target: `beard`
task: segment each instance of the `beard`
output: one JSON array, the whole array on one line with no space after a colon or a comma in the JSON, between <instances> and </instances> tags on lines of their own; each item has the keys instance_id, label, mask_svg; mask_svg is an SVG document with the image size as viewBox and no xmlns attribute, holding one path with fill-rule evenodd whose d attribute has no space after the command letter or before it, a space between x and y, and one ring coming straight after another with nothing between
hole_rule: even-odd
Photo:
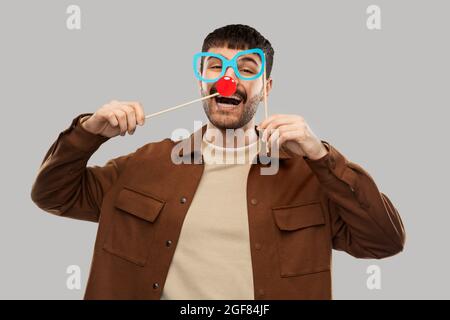
<instances>
[{"instance_id":1,"label":"beard","mask_svg":"<svg viewBox=\"0 0 450 320\"><path fill-rule=\"evenodd\" d=\"M217 106L217 103L215 98L208 99L203 101L203 108L209 121L218 129L236 129L244 127L248 123L249 123L256 113L258 106L263 96L263 89L257 94L249 99L247 99L247 95L243 92L237 89L235 95L239 96L243 99L240 104L236 106L236 110L224 110ZM209 94L213 94L217 91L214 85L211 89ZM203 97L208 94L201 88L201 93Z\"/></svg>"}]
</instances>

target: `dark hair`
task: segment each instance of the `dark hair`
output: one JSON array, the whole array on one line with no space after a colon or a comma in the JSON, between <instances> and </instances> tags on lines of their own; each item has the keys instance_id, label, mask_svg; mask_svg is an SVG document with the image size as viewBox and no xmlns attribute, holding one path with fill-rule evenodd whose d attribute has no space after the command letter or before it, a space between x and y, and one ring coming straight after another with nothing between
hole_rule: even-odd
<instances>
[{"instance_id":1,"label":"dark hair","mask_svg":"<svg viewBox=\"0 0 450 320\"><path fill-rule=\"evenodd\" d=\"M260 48L265 53L266 59L266 78L268 79L271 73L273 62L274 50L272 47L271 43L256 30L248 25L236 24L232 24L219 28L208 34L203 43L202 52L206 52L213 47L226 47L230 49L243 50L254 48ZM201 63L201 71L203 68L203 63Z\"/></svg>"}]
</instances>

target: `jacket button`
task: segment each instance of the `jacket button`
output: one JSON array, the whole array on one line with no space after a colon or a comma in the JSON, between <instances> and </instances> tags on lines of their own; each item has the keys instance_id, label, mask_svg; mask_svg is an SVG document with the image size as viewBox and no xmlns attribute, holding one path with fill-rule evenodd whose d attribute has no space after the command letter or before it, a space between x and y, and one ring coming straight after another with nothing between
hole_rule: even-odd
<instances>
[{"instance_id":1,"label":"jacket button","mask_svg":"<svg viewBox=\"0 0 450 320\"><path fill-rule=\"evenodd\" d=\"M159 287L159 283L153 283L153 289L158 289Z\"/></svg>"},{"instance_id":2,"label":"jacket button","mask_svg":"<svg viewBox=\"0 0 450 320\"><path fill-rule=\"evenodd\" d=\"M166 247L170 247L172 243L172 241L171 240L167 240L166 243Z\"/></svg>"},{"instance_id":3,"label":"jacket button","mask_svg":"<svg viewBox=\"0 0 450 320\"><path fill-rule=\"evenodd\" d=\"M261 244L260 243L256 243L255 246L256 250L260 250L261 248Z\"/></svg>"},{"instance_id":4,"label":"jacket button","mask_svg":"<svg viewBox=\"0 0 450 320\"><path fill-rule=\"evenodd\" d=\"M256 205L258 203L257 199L253 198L251 200L251 204L254 205Z\"/></svg>"},{"instance_id":5,"label":"jacket button","mask_svg":"<svg viewBox=\"0 0 450 320\"><path fill-rule=\"evenodd\" d=\"M260 296L264 296L265 293L263 289L259 289L258 291L258 295Z\"/></svg>"},{"instance_id":6,"label":"jacket button","mask_svg":"<svg viewBox=\"0 0 450 320\"><path fill-rule=\"evenodd\" d=\"M180 203L184 204L184 203L188 202L187 201L186 197L181 197L180 199Z\"/></svg>"}]
</instances>

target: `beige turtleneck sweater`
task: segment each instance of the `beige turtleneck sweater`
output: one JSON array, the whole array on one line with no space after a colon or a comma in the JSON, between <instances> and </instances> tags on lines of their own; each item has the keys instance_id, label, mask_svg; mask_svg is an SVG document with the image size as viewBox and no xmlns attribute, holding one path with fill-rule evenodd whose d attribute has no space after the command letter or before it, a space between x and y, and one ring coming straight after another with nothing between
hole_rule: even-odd
<instances>
[{"instance_id":1,"label":"beige turtleneck sweater","mask_svg":"<svg viewBox=\"0 0 450 320\"><path fill-rule=\"evenodd\" d=\"M242 148L224 148L213 145L207 141L205 134L202 143L202 151L205 168L200 182L192 203L184 220L179 240L171 263L163 290L161 299L238 299L247 300L254 299L253 278L250 247L246 192L247 177L252 161L258 152L258 140Z\"/></svg>"}]
</instances>

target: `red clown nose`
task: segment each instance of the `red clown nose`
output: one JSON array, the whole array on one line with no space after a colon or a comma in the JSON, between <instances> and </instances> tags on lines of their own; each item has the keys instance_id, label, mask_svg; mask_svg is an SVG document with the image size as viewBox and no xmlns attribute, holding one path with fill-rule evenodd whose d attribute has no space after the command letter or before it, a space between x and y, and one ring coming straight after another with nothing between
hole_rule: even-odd
<instances>
[{"instance_id":1,"label":"red clown nose","mask_svg":"<svg viewBox=\"0 0 450 320\"><path fill-rule=\"evenodd\" d=\"M220 95L225 96L225 97L233 95L236 91L237 85L236 86L236 81L232 78L228 76L224 76L218 80L216 85L217 91L218 91Z\"/></svg>"}]
</instances>

